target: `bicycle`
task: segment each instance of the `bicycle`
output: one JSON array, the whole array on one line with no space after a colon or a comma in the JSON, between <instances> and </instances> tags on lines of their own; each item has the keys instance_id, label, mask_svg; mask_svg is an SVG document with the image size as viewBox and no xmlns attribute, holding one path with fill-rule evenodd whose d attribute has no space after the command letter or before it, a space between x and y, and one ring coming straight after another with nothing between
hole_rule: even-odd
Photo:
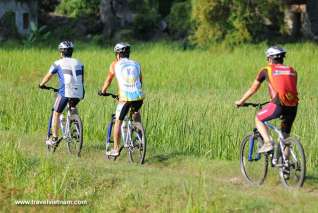
<instances>
[{"instance_id":1,"label":"bicycle","mask_svg":"<svg viewBox=\"0 0 318 213\"><path fill-rule=\"evenodd\" d=\"M127 149L129 162L134 163L143 164L145 159L146 151L146 142L145 131L141 122L137 122L133 121L133 114L131 110L130 110L127 115L123 121L121 128L121 145L119 151L119 156L114 156L106 155L108 160L115 160L119 157L121 152L124 148ZM106 127L107 129L105 142L105 146L106 152L110 151L113 146L114 141L112 136L113 128L116 118L115 114L111 114L111 118L109 123ZM106 93L104 94L100 92L98 94L101 96L110 96L114 99L119 100L117 95L110 93Z\"/></svg>"},{"instance_id":2,"label":"bicycle","mask_svg":"<svg viewBox=\"0 0 318 213\"><path fill-rule=\"evenodd\" d=\"M281 130L269 122L264 122L264 124L278 136L278 143L274 143L274 149L266 153L258 153L258 149L264 144L262 136L255 127L252 132L247 134L242 140L240 148L240 167L243 175L247 182L253 185L261 185L265 180L268 170L268 164L270 163L271 167L275 167L279 169L280 180L285 187L296 187L294 188L302 187L305 179L306 169L306 160L304 150L298 138L294 137L289 137L285 139ZM246 107L251 106L259 110L268 102L263 103L246 103L241 107Z\"/></svg>"},{"instance_id":3,"label":"bicycle","mask_svg":"<svg viewBox=\"0 0 318 213\"><path fill-rule=\"evenodd\" d=\"M47 145L47 148L48 152L54 153L62 140L65 140L67 144L67 147L69 154L73 154L78 156L79 158L83 145L83 129L82 122L79 115L78 114L76 107L71 107L68 102L67 107L67 111L61 114L59 118L59 124L61 129L62 135L57 141L56 144L52 145ZM52 135L51 129L52 125L52 120L54 109L53 107L49 118L47 134L47 141ZM52 87L48 87L47 86L40 88L42 89L51 90L56 93L58 92L58 89Z\"/></svg>"}]
</instances>

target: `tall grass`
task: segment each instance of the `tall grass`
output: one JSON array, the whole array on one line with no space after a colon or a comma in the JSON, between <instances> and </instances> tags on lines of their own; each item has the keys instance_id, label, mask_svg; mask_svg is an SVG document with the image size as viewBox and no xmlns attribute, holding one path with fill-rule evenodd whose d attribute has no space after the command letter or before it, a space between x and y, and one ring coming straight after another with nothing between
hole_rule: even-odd
<instances>
[{"instance_id":1,"label":"tall grass","mask_svg":"<svg viewBox=\"0 0 318 213\"><path fill-rule=\"evenodd\" d=\"M202 156L213 159L238 159L239 143L244 134L252 129L255 111L248 109L237 110L233 104L245 91L251 84L260 68L266 65L264 54L265 45L248 45L230 49L216 47L209 50L192 50L184 51L176 45L161 44L140 44L132 48L132 58L140 62L143 70L146 99L142 111L149 144L149 149L152 153L163 152ZM18 48L14 49L2 48L0 52L0 131L13 131L23 134L41 133L43 137L34 142L40 144L44 138L49 112L54 100L54 96L46 91L39 90L37 86L43 76L47 71L51 63L59 57L55 49L32 48L28 49ZM309 43L303 44L290 44L286 45L288 52L286 63L295 67L299 74L299 80L300 104L298 114L292 131L301 137L306 152L309 167L315 167L318 162L316 157L318 153L316 128L318 124L318 107L316 91L317 80L316 76L318 51L316 45ZM107 73L109 65L114 57L110 49L78 47L75 51L74 57L78 58L85 64L85 78L86 96L79 106L79 111L84 123L84 141L86 148L103 142L105 131L105 126L109 119L110 115L115 109L115 103L110 99L97 96L97 91L102 85ZM268 99L267 90L265 84L257 96L253 97L253 101L264 101ZM116 91L115 81L111 91Z\"/></svg>"}]
</instances>

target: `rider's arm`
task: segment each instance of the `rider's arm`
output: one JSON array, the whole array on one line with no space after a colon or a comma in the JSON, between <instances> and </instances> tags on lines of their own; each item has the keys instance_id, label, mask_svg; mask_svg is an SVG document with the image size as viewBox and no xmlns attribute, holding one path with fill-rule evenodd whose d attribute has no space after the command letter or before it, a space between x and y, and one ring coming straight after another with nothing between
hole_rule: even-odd
<instances>
[{"instance_id":1,"label":"rider's arm","mask_svg":"<svg viewBox=\"0 0 318 213\"><path fill-rule=\"evenodd\" d=\"M54 75L50 72L48 72L44 77L41 82L40 85L40 86L44 86L52 77Z\"/></svg>"},{"instance_id":2,"label":"rider's arm","mask_svg":"<svg viewBox=\"0 0 318 213\"><path fill-rule=\"evenodd\" d=\"M114 67L112 63L111 65L108 73L108 75L101 90L102 93L106 93L107 90L109 86L110 86L113 79L115 75L114 71Z\"/></svg>"},{"instance_id":3,"label":"rider's arm","mask_svg":"<svg viewBox=\"0 0 318 213\"><path fill-rule=\"evenodd\" d=\"M40 86L44 86L52 77L55 73L56 74L58 69L56 64L54 64L56 63L52 64L50 68L48 73L46 74L42 80L42 83L41 81Z\"/></svg>"},{"instance_id":4,"label":"rider's arm","mask_svg":"<svg viewBox=\"0 0 318 213\"><path fill-rule=\"evenodd\" d=\"M143 80L142 71L141 73L140 71L140 80L142 86Z\"/></svg>"},{"instance_id":5,"label":"rider's arm","mask_svg":"<svg viewBox=\"0 0 318 213\"><path fill-rule=\"evenodd\" d=\"M253 95L256 93L259 88L260 88L261 82L257 80L255 80L251 86L245 93L241 99L237 102L237 105L241 105Z\"/></svg>"},{"instance_id":6,"label":"rider's arm","mask_svg":"<svg viewBox=\"0 0 318 213\"><path fill-rule=\"evenodd\" d=\"M140 64L138 64L140 72L140 82L142 86L143 81L142 70Z\"/></svg>"},{"instance_id":7,"label":"rider's arm","mask_svg":"<svg viewBox=\"0 0 318 213\"><path fill-rule=\"evenodd\" d=\"M260 87L262 82L267 78L267 69L265 68L258 73L256 78L252 85L251 86L245 93L240 100L235 102L236 105L239 106L245 103L245 101L249 99L251 96L255 94Z\"/></svg>"},{"instance_id":8,"label":"rider's arm","mask_svg":"<svg viewBox=\"0 0 318 213\"><path fill-rule=\"evenodd\" d=\"M82 83L84 86L84 65L82 65Z\"/></svg>"}]
</instances>

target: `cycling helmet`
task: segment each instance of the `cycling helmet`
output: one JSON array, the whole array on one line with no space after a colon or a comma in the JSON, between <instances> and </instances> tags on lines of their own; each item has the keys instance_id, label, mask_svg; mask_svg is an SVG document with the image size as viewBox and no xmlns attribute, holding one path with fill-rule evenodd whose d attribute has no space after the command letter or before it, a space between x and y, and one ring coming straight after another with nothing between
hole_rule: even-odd
<instances>
[{"instance_id":1,"label":"cycling helmet","mask_svg":"<svg viewBox=\"0 0 318 213\"><path fill-rule=\"evenodd\" d=\"M284 58L286 54L286 50L284 48L277 46L273 46L269 48L268 48L265 53L267 58L277 59L278 58Z\"/></svg>"},{"instance_id":2,"label":"cycling helmet","mask_svg":"<svg viewBox=\"0 0 318 213\"><path fill-rule=\"evenodd\" d=\"M72 42L70 41L65 41L61 42L58 46L59 51L64 55L62 56L71 57L73 52L74 46Z\"/></svg>"},{"instance_id":3,"label":"cycling helmet","mask_svg":"<svg viewBox=\"0 0 318 213\"><path fill-rule=\"evenodd\" d=\"M61 42L58 46L59 49L73 49L74 47L73 43L70 41L65 41Z\"/></svg>"},{"instance_id":4,"label":"cycling helmet","mask_svg":"<svg viewBox=\"0 0 318 213\"><path fill-rule=\"evenodd\" d=\"M130 51L130 45L127 43L120 42L122 43L117 43L114 48L114 52L117 53L128 53L129 55Z\"/></svg>"}]
</instances>

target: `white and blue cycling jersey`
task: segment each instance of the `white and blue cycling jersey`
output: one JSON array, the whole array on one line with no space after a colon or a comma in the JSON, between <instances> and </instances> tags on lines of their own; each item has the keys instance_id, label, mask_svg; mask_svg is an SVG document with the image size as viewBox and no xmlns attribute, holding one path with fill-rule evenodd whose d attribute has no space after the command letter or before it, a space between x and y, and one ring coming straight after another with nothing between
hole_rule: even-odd
<instances>
[{"instance_id":1,"label":"white and blue cycling jersey","mask_svg":"<svg viewBox=\"0 0 318 213\"><path fill-rule=\"evenodd\" d=\"M144 94L142 90L141 75L141 71L140 64L132 60L125 58L121 58L115 65L115 74L118 82L119 90L119 96L120 100L127 101L134 101L143 100L144 98Z\"/></svg>"},{"instance_id":2,"label":"white and blue cycling jersey","mask_svg":"<svg viewBox=\"0 0 318 213\"><path fill-rule=\"evenodd\" d=\"M73 98L78 98L82 99L84 96L84 87L83 82L84 68L83 64L81 64L79 60L72 58L65 57L61 59L54 62L51 66L49 70L50 73L54 74L58 74L59 80L60 85L58 94L59 93L62 97Z\"/></svg>"}]
</instances>

